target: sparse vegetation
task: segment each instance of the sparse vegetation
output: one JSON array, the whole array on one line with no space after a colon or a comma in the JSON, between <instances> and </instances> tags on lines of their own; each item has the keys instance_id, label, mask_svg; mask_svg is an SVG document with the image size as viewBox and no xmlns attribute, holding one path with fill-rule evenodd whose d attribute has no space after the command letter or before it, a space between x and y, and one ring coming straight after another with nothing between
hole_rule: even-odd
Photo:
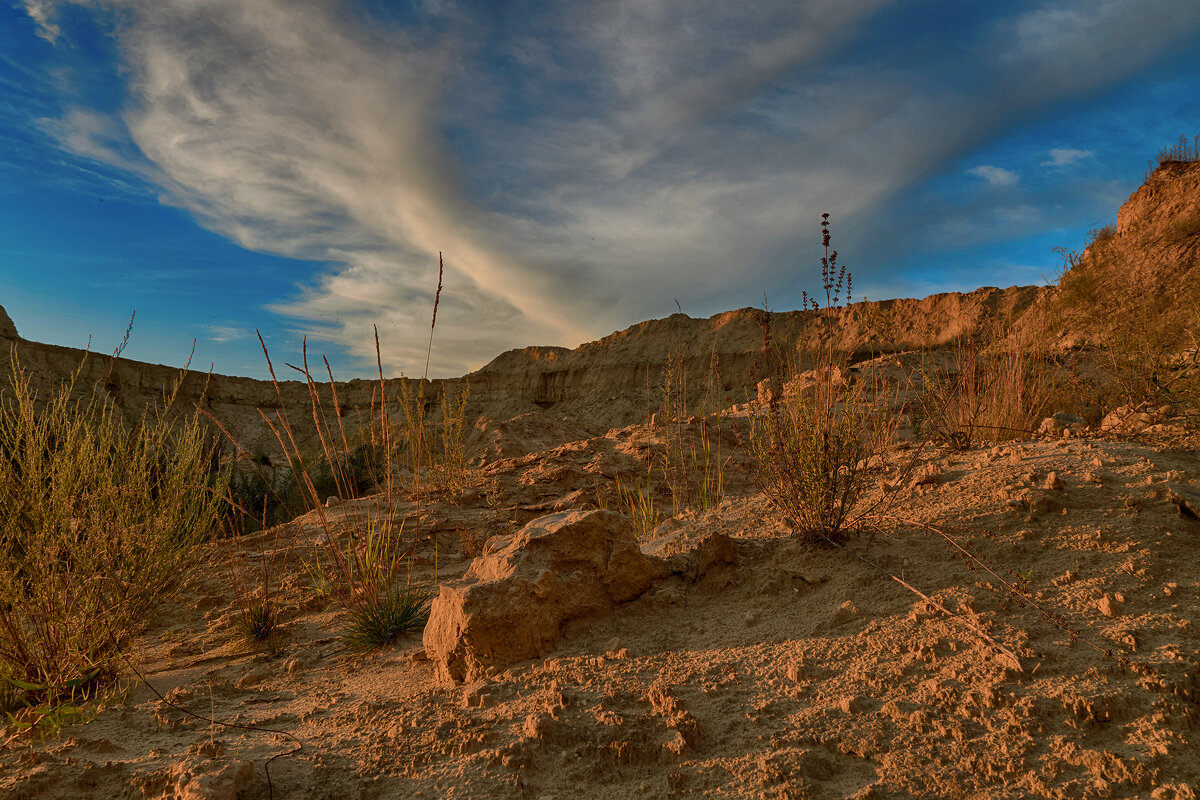
<instances>
[{"instance_id":1,"label":"sparse vegetation","mask_svg":"<svg viewBox=\"0 0 1200 800\"><path fill-rule=\"evenodd\" d=\"M83 364L69 380L40 397L13 352L11 384L0 393L0 494L5 512L0 518L0 669L21 692L27 707L48 709L110 683L116 674L119 654L146 623L151 612L184 574L196 548L212 530L218 518L226 474L212 469L212 447L194 414L176 424L168 416L180 384L159 405L131 424L100 391L78 384Z\"/></svg>"},{"instance_id":2,"label":"sparse vegetation","mask_svg":"<svg viewBox=\"0 0 1200 800\"><path fill-rule=\"evenodd\" d=\"M796 536L804 540L837 542L870 511L859 506L867 486L867 469L872 459L883 455L895 436L895 419L884 400L888 393L885 385L873 386L874 393L869 395L866 383L851 376L848 353L836 350L834 340L835 315L842 301L851 301L852 278L830 247L829 215L824 213L821 226L825 255L821 258L824 305L804 293L804 309L818 315L819 345L809 356L814 364L811 373L804 373L793 359L777 366L775 384L765 402L753 406L748 441L757 486L779 507ZM770 330L764 334L764 356L769 358Z\"/></svg>"},{"instance_id":3,"label":"sparse vegetation","mask_svg":"<svg viewBox=\"0 0 1200 800\"><path fill-rule=\"evenodd\" d=\"M1157 160L1160 165L1175 162L1200 162L1200 135L1195 135L1190 143L1185 135L1181 135L1176 142L1159 150Z\"/></svg>"}]
</instances>

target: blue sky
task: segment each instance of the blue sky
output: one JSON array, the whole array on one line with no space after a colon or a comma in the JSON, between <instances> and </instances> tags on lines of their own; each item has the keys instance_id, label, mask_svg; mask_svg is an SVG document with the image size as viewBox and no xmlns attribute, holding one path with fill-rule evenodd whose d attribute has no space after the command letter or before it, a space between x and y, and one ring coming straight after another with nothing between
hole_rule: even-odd
<instances>
[{"instance_id":1,"label":"blue sky","mask_svg":"<svg viewBox=\"0 0 1200 800\"><path fill-rule=\"evenodd\" d=\"M461 375L513 346L577 344L676 309L698 317L753 304L788 310L819 283L820 213L830 212L835 246L854 273L855 295L875 299L1043 282L1060 268L1055 246L1080 247L1089 230L1112 221L1161 146L1200 132L1200 6L1193 0L1074 0L973 3L956 0L489 2L358 0L0 0L0 301L26 338L111 352L137 309L127 357L182 366L195 340L195 367L258 377L266 373L254 331L259 328L278 362L296 358L302 336L345 378L373 373L376 323L388 374L422 374L440 250L447 266L430 374Z\"/></svg>"}]
</instances>

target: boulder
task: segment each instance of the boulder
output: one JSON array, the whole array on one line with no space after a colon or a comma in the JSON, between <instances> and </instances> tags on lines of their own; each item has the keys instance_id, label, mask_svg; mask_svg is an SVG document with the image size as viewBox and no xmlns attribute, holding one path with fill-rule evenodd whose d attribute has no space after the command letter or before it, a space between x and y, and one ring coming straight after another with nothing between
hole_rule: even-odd
<instances>
[{"instance_id":1,"label":"boulder","mask_svg":"<svg viewBox=\"0 0 1200 800\"><path fill-rule=\"evenodd\" d=\"M669 573L666 563L641 552L631 519L614 511L597 510L554 513L534 520L515 533L489 539L481 556L473 560L463 580L442 585L432 607L422 641L443 682L473 681L516 662L546 655L560 639L562 626L570 620L600 616L644 593L656 579Z\"/></svg>"}]
</instances>

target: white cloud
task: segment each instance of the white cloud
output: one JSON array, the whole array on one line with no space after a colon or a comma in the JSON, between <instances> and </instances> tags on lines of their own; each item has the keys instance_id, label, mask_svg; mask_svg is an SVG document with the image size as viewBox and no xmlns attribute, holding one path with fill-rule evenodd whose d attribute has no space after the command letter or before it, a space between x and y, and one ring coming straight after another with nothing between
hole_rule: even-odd
<instances>
[{"instance_id":1,"label":"white cloud","mask_svg":"<svg viewBox=\"0 0 1200 800\"><path fill-rule=\"evenodd\" d=\"M981 177L993 186L1012 186L1017 184L1019 180L1018 174L1011 170L991 165L982 165L966 170L967 173Z\"/></svg>"},{"instance_id":2,"label":"white cloud","mask_svg":"<svg viewBox=\"0 0 1200 800\"><path fill-rule=\"evenodd\" d=\"M212 342L225 343L246 338L251 334L245 329L237 326L212 324L204 327L208 334L205 338Z\"/></svg>"},{"instance_id":3,"label":"white cloud","mask_svg":"<svg viewBox=\"0 0 1200 800\"><path fill-rule=\"evenodd\" d=\"M1063 166L1071 164L1094 155L1094 151L1062 148L1054 148L1049 151L1050 159L1045 161L1041 162L1041 166Z\"/></svg>"},{"instance_id":4,"label":"white cloud","mask_svg":"<svg viewBox=\"0 0 1200 800\"><path fill-rule=\"evenodd\" d=\"M38 29L38 36L54 45L61 33L60 27L54 20L53 0L24 0L25 11L36 24Z\"/></svg>"}]
</instances>

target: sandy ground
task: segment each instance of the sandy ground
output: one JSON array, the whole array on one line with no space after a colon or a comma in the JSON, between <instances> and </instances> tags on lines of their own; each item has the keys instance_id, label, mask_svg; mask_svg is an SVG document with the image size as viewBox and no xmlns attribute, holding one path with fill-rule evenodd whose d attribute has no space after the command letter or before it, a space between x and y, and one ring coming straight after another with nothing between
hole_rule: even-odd
<instances>
[{"instance_id":1,"label":"sandy ground","mask_svg":"<svg viewBox=\"0 0 1200 800\"><path fill-rule=\"evenodd\" d=\"M464 686L438 686L418 632L366 655L348 651L338 637L344 612L314 597L300 562L323 534L316 515L214 548L137 644L136 663L156 691L197 715L289 734L229 728L191 717L163 703L146 684L133 680L126 697L44 743L7 731L0 755L0 794L7 798L523 798L646 798L684 796L787 798L1193 798L1200 789L1200 633L1200 525L1178 501L1200 487L1200 460L1192 442L1136 443L1084 438L1024 442L957 453L925 449L923 477L893 488L892 516L846 545L939 601L956 615L950 618L847 552L799 545L733 464L724 503L662 523L642 544L648 552L678 552L720 530L738 541L737 562L692 582L675 574L605 618L570 623L556 652ZM478 489L396 508L427 541L414 565L416 580L432 581L436 540L438 580L455 580L483 539L554 510L614 505L613 475L638 475L654 439L641 427L494 462L474 475ZM275 595L284 608L279 651L273 655L235 640L231 557L250 571L274 560ZM1061 621L1056 624L1022 602L988 572L967 567L960 555L922 525L937 526L977 552ZM368 498L328 510L338 537L360 532ZM972 630L973 625L1019 657L1019 669Z\"/></svg>"}]
</instances>

